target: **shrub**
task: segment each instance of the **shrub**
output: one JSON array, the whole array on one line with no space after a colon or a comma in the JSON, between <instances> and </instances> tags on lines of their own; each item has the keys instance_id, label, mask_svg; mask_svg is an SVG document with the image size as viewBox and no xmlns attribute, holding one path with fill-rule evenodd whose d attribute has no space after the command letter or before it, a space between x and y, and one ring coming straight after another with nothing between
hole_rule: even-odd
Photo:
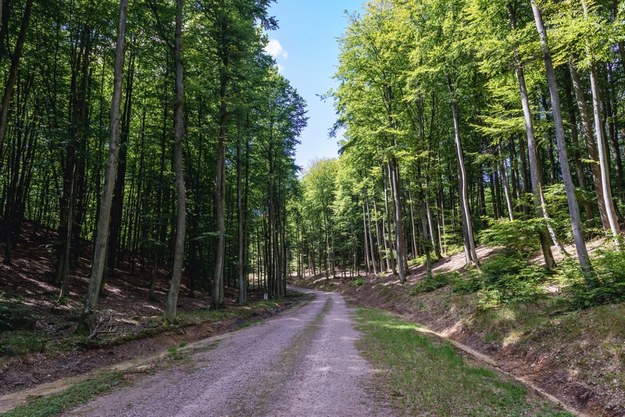
<instances>
[{"instance_id":1,"label":"shrub","mask_svg":"<svg viewBox=\"0 0 625 417\"><path fill-rule=\"evenodd\" d=\"M357 287L361 286L365 283L363 278L358 278L350 282L350 285L354 287Z\"/></svg>"},{"instance_id":2,"label":"shrub","mask_svg":"<svg viewBox=\"0 0 625 417\"><path fill-rule=\"evenodd\" d=\"M0 331L32 330L35 326L36 320L29 308L23 304L17 302L5 301L0 301Z\"/></svg>"},{"instance_id":3,"label":"shrub","mask_svg":"<svg viewBox=\"0 0 625 417\"><path fill-rule=\"evenodd\" d=\"M570 298L572 308L577 309L581 309L589 307L617 302L625 301L625 253L621 252L604 250L600 252L599 256L593 261L594 273L594 281L592 285L588 286L583 279L579 267L571 268L567 271L566 278L571 284L569 288Z\"/></svg>"},{"instance_id":4,"label":"shrub","mask_svg":"<svg viewBox=\"0 0 625 417\"><path fill-rule=\"evenodd\" d=\"M411 294L415 295L423 293L431 292L437 289L442 288L448 285L460 277L459 273L455 271L447 272L435 274L427 277L414 286L411 290Z\"/></svg>"},{"instance_id":5,"label":"shrub","mask_svg":"<svg viewBox=\"0 0 625 417\"><path fill-rule=\"evenodd\" d=\"M479 240L485 244L491 246L500 246L506 248L507 251L512 252L519 256L526 256L530 255L540 248L540 243L538 233L540 228L544 227L544 220L540 219L531 219L526 221L517 220L509 221L510 220L495 221L490 223L488 228L479 233Z\"/></svg>"},{"instance_id":6,"label":"shrub","mask_svg":"<svg viewBox=\"0 0 625 417\"><path fill-rule=\"evenodd\" d=\"M546 273L542 267L530 264L529 262L515 255L507 254L503 254L492 258L484 263L482 267L482 272L483 288L480 294L481 304L484 307L492 307L501 304L507 304L515 302L529 302L534 301L544 295L544 291L541 285L546 277Z\"/></svg>"},{"instance_id":7,"label":"shrub","mask_svg":"<svg viewBox=\"0 0 625 417\"><path fill-rule=\"evenodd\" d=\"M475 270L470 270L463 275L459 274L453 281L452 284L453 292L460 295L466 295L474 293L480 290L483 285L481 277L479 271Z\"/></svg>"}]
</instances>

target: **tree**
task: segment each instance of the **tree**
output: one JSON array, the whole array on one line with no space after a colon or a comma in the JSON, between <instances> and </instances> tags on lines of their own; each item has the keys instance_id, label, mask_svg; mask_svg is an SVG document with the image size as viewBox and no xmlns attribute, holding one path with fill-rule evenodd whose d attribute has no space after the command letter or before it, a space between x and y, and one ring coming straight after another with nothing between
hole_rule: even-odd
<instances>
[{"instance_id":1,"label":"tree","mask_svg":"<svg viewBox=\"0 0 625 417\"><path fill-rule=\"evenodd\" d=\"M566 190L572 229L579 262L583 272L588 282L592 281L591 274L591 268L590 261L585 243L575 191L569 167L564 128L560 107L559 92L551 56L551 51L548 43L547 34L543 21L541 11L534 0L531 3L537 30L540 38L550 94L558 148L558 152L564 185Z\"/></svg>"},{"instance_id":2,"label":"tree","mask_svg":"<svg viewBox=\"0 0 625 417\"><path fill-rule=\"evenodd\" d=\"M97 308L106 257L110 220L110 216L116 177L119 148L120 116L121 91L125 53L125 40L128 0L120 0L119 19L115 57L113 98L111 104L109 128L110 132L108 160L106 171L104 194L102 198L98 221L98 225L94 255L88 290L77 329L77 333L86 334L91 332L95 325L95 313Z\"/></svg>"},{"instance_id":3,"label":"tree","mask_svg":"<svg viewBox=\"0 0 625 417\"><path fill-rule=\"evenodd\" d=\"M171 323L175 322L176 314L178 293L181 281L184 257L186 218L186 193L184 179L182 142L184 134L184 91L182 43L183 0L176 0L175 47L174 56L176 71L175 87L176 91L175 118L174 160L176 181L177 203L177 212L176 235L174 253L174 262L170 287L165 314L167 319Z\"/></svg>"}]
</instances>

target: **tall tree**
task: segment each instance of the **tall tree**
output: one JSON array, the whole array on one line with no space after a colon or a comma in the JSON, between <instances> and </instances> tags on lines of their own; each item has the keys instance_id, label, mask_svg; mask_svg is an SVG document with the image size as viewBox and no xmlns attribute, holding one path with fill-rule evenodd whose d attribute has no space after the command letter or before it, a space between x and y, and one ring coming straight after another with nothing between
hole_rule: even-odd
<instances>
[{"instance_id":1,"label":"tall tree","mask_svg":"<svg viewBox=\"0 0 625 417\"><path fill-rule=\"evenodd\" d=\"M570 171L568 159L568 154L566 146L564 126L561 112L559 94L556 77L545 27L543 22L542 13L535 0L532 0L531 3L535 21L541 44L551 99L552 110L555 127L559 158L562 175L566 191L572 230L579 262L585 277L589 284L592 280L592 270L584 238L575 190Z\"/></svg>"},{"instance_id":2,"label":"tall tree","mask_svg":"<svg viewBox=\"0 0 625 417\"><path fill-rule=\"evenodd\" d=\"M125 55L125 41L128 0L120 0L120 4L115 57L113 95L111 105L109 127L110 131L108 161L106 169L104 192L99 213L97 233L94 249L94 255L88 290L81 314L79 323L76 332L84 334L89 334L95 326L95 313L97 308L106 257L108 238L110 227L110 217L118 163L120 124L120 111L123 71Z\"/></svg>"},{"instance_id":3,"label":"tall tree","mask_svg":"<svg viewBox=\"0 0 625 417\"><path fill-rule=\"evenodd\" d=\"M183 168L183 155L182 144L184 133L184 82L182 48L183 0L176 0L175 47L174 55L175 65L175 87L176 93L174 139L174 161L176 182L177 210L176 233L174 251L174 261L170 288L167 300L165 315L170 324L175 321L179 288L181 283L184 257L186 218L186 193Z\"/></svg>"}]
</instances>

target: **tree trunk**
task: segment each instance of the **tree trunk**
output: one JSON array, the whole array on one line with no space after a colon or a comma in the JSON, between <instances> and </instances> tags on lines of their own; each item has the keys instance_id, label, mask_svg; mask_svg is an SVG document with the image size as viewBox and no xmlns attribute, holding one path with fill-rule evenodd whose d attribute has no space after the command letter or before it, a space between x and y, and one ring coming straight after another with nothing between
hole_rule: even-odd
<instances>
[{"instance_id":1,"label":"tree trunk","mask_svg":"<svg viewBox=\"0 0 625 417\"><path fill-rule=\"evenodd\" d=\"M586 102L585 94L581 79L574 64L570 60L568 65L578 109L579 109L582 132L588 152L593 180L594 188L597 198L598 206L601 219L604 230L608 230L610 227L604 195L604 190L600 165L598 148L592 130L592 125Z\"/></svg>"},{"instance_id":2,"label":"tree trunk","mask_svg":"<svg viewBox=\"0 0 625 417\"><path fill-rule=\"evenodd\" d=\"M397 267L401 283L405 282L406 278L406 269L407 265L405 251L405 244L403 226L403 220L401 196L401 189L399 169L396 159L393 157L388 165L389 176L391 185L391 190L393 198L396 245L397 259Z\"/></svg>"},{"instance_id":3,"label":"tree trunk","mask_svg":"<svg viewBox=\"0 0 625 417\"><path fill-rule=\"evenodd\" d=\"M454 130L454 136L456 147L458 165L459 181L459 193L464 234L465 249L468 256L468 261L479 267L479 261L476 250L473 232L473 228L468 198L468 183L460 136L460 123L457 103L455 97L455 93L450 75L446 75L451 101L451 105Z\"/></svg>"},{"instance_id":4,"label":"tree trunk","mask_svg":"<svg viewBox=\"0 0 625 417\"><path fill-rule=\"evenodd\" d=\"M0 115L0 167L2 163L1 155L2 156L4 140L8 126L8 117L11 99L18 75L19 64L30 20L32 8L33 0L27 0L24 11L18 36L13 54L11 56L11 63L8 77L6 82L1 104ZM3 3L0 7L1 10L4 5Z\"/></svg>"},{"instance_id":5,"label":"tree trunk","mask_svg":"<svg viewBox=\"0 0 625 417\"><path fill-rule=\"evenodd\" d=\"M128 0L120 0L120 9L114 71L114 84L110 115L110 132L108 161L106 171L104 193L101 204L96 235L96 244L94 248L94 255L88 290L87 294L76 332L80 334L89 334L95 326L95 312L97 308L101 282L105 265L113 194L117 170L117 165L120 124L120 111L122 80L123 76L126 23Z\"/></svg>"},{"instance_id":6,"label":"tree trunk","mask_svg":"<svg viewBox=\"0 0 625 417\"><path fill-rule=\"evenodd\" d=\"M536 216L545 220L546 227L538 230L539 237L545 263L545 268L550 272L555 266L555 260L549 243L548 232L553 242L557 243L557 238L550 224L550 219L547 212L542 187L542 177L538 160L537 145L534 135L534 128L529 99L523 67L519 61L517 52L515 54L515 68L524 117L526 134L528 146L530 177ZM507 4L510 18L510 23L513 30L517 29L515 16L509 3Z\"/></svg>"},{"instance_id":7,"label":"tree trunk","mask_svg":"<svg viewBox=\"0 0 625 417\"><path fill-rule=\"evenodd\" d=\"M174 158L177 200L177 214L176 235L174 251L174 261L171 282L166 304L165 317L171 323L175 322L179 289L181 281L184 258L184 253L186 218L186 204L182 142L184 134L184 89L182 51L182 17L184 0L176 0L175 48L175 61L176 73L175 86L176 92L174 140Z\"/></svg>"},{"instance_id":8,"label":"tree trunk","mask_svg":"<svg viewBox=\"0 0 625 417\"><path fill-rule=\"evenodd\" d=\"M589 47L587 44L587 54L590 59L589 73L590 77L591 90L593 101L593 111L595 126L595 132L599 157L599 161L602 183L602 188L610 230L614 239L616 247L620 249L619 235L620 229L614 207L609 175L609 168L607 156L607 147L603 125L603 112L597 76L594 65L594 61ZM583 10L585 19L588 19L588 10L585 0L581 0Z\"/></svg>"},{"instance_id":9,"label":"tree trunk","mask_svg":"<svg viewBox=\"0 0 625 417\"><path fill-rule=\"evenodd\" d=\"M222 307L224 302L224 275L225 253L225 156L225 143L227 132L227 117L228 113L227 104L227 75L224 68L220 77L220 100L219 131L217 149L216 176L216 215L218 239L217 240L217 248L213 286L211 308L218 309Z\"/></svg>"},{"instance_id":10,"label":"tree trunk","mask_svg":"<svg viewBox=\"0 0 625 417\"><path fill-rule=\"evenodd\" d=\"M578 205L575 193L575 188L572 179L570 171L566 146L564 127L561 113L558 87L551 57L551 52L548 43L546 30L543 23L541 12L537 6L535 0L532 0L531 3L537 29L539 35L551 98L552 107L555 126L559 158L562 175L566 191L572 226L573 235L577 252L578 259L586 280L588 284L592 283L592 273L590 261L584 239Z\"/></svg>"}]
</instances>

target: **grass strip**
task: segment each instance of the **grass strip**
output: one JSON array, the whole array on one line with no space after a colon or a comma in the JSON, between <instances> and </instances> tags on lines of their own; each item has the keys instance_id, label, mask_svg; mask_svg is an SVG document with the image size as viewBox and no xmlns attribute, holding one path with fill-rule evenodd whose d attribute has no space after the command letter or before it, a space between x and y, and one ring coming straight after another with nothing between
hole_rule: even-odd
<instances>
[{"instance_id":1,"label":"grass strip","mask_svg":"<svg viewBox=\"0 0 625 417\"><path fill-rule=\"evenodd\" d=\"M414 330L419 326L377 309L362 308L357 311L358 327L363 334L357 345L363 354L376 368L388 370L380 375L380 383L391 397L398 411L412 416L492 416L513 417L517 416L568 417L573 415L559 409L551 403L528 391L526 387L491 370L474 366L458 353L454 347L445 341L422 335Z\"/></svg>"},{"instance_id":2,"label":"grass strip","mask_svg":"<svg viewBox=\"0 0 625 417\"><path fill-rule=\"evenodd\" d=\"M92 400L98 395L125 384L124 373L117 371L110 371L102 373L91 379L73 385L64 391L44 397L33 398L26 403L0 415L2 417L46 417L57 416Z\"/></svg>"}]
</instances>

